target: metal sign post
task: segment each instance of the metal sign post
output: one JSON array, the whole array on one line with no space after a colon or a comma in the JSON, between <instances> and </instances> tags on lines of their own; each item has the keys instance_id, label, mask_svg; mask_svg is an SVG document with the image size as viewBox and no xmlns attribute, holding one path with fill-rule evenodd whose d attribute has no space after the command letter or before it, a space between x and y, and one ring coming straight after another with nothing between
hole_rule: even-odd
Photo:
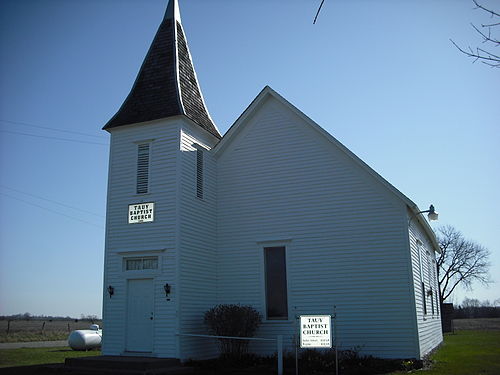
<instances>
[{"instance_id":1,"label":"metal sign post","mask_svg":"<svg viewBox=\"0 0 500 375\"><path fill-rule=\"evenodd\" d=\"M299 317L296 312L297 308L295 307L294 306L295 324L295 374L298 375L299 372L298 367L298 335L297 324Z\"/></svg>"},{"instance_id":2,"label":"metal sign post","mask_svg":"<svg viewBox=\"0 0 500 375\"><path fill-rule=\"evenodd\" d=\"M334 333L334 337L335 343L334 341L335 349L335 375L339 375L338 366L338 342L337 338L338 334L337 333L336 311L336 307L334 304L334 310L333 308L334 313L332 318L333 318Z\"/></svg>"}]
</instances>

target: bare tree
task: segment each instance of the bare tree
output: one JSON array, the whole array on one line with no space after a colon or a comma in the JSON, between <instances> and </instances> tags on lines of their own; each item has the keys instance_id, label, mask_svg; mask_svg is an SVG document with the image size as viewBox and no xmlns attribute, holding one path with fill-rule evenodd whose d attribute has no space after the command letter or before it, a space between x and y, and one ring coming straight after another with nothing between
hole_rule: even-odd
<instances>
[{"instance_id":1,"label":"bare tree","mask_svg":"<svg viewBox=\"0 0 500 375\"><path fill-rule=\"evenodd\" d=\"M458 230L451 226L445 226L438 229L437 237L441 251L437 261L438 280L440 292L441 304L448 298L458 285L463 285L465 288L470 290L473 283L478 282L486 285L490 283L489 270L490 264L488 260L490 252L485 247L470 240L465 239L462 234Z\"/></svg>"},{"instance_id":2,"label":"bare tree","mask_svg":"<svg viewBox=\"0 0 500 375\"><path fill-rule=\"evenodd\" d=\"M492 21L486 24L481 24L480 27L473 24L470 24L479 35L485 48L471 48L469 45L466 49L461 47L451 39L450 40L460 52L475 60L472 62L480 61L492 67L500 68L500 56L496 50L495 53L491 52L493 48L498 48L500 45L500 41L497 36L492 35L492 31L495 32L500 25L500 13L482 6L476 0L472 0L477 8L474 9L478 9L489 14Z\"/></svg>"}]
</instances>

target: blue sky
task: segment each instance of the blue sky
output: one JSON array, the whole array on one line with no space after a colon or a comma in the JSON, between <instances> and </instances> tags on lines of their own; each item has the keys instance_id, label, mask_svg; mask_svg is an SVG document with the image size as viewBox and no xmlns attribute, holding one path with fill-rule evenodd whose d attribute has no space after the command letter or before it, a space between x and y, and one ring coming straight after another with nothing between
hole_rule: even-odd
<instances>
[{"instance_id":1,"label":"blue sky","mask_svg":"<svg viewBox=\"0 0 500 375\"><path fill-rule=\"evenodd\" d=\"M450 224L491 250L493 284L488 288L477 286L473 292L459 291L454 298L459 303L465 296L493 300L500 298L500 248L497 237L500 226L500 146L499 70L468 60L451 45L450 37L463 46L480 44L469 23L491 20L474 8L471 0L326 0L316 25L311 24L321 0L209 0L180 0L181 14L197 73L210 113L223 134L266 84L272 87L318 123L423 209L433 202L441 217L437 225ZM0 258L0 314L24 313L64 315L101 314L105 208L108 159L108 134L101 129L126 98L162 17L168 0L4 0L0 2ZM492 6L496 1L486 0L481 3Z\"/></svg>"}]
</instances>

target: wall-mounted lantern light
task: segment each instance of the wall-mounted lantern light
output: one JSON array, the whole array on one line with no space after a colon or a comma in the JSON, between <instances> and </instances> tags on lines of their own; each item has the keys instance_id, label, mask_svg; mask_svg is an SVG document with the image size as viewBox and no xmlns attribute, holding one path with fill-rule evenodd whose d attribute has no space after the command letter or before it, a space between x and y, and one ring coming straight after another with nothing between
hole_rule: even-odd
<instances>
[{"instance_id":1,"label":"wall-mounted lantern light","mask_svg":"<svg viewBox=\"0 0 500 375\"><path fill-rule=\"evenodd\" d=\"M109 285L107 289L110 298L111 298L113 294L114 296L114 287L110 285Z\"/></svg>"},{"instance_id":2,"label":"wall-mounted lantern light","mask_svg":"<svg viewBox=\"0 0 500 375\"><path fill-rule=\"evenodd\" d=\"M168 298L169 295L171 291L171 284L170 286L167 282L164 286L164 289L166 298Z\"/></svg>"}]
</instances>

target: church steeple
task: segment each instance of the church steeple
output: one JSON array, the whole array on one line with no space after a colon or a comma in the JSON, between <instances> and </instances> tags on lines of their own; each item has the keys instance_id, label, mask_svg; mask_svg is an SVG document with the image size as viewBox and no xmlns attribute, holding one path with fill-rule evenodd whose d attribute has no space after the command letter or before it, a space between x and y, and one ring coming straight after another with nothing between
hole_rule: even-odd
<instances>
[{"instance_id":1,"label":"church steeple","mask_svg":"<svg viewBox=\"0 0 500 375\"><path fill-rule=\"evenodd\" d=\"M208 112L199 86L182 25L177 0L170 0L163 19L139 72L135 82L128 96L118 111L102 129L108 129L124 125L139 123L179 115L185 115L201 127L217 137L221 137Z\"/></svg>"}]
</instances>

